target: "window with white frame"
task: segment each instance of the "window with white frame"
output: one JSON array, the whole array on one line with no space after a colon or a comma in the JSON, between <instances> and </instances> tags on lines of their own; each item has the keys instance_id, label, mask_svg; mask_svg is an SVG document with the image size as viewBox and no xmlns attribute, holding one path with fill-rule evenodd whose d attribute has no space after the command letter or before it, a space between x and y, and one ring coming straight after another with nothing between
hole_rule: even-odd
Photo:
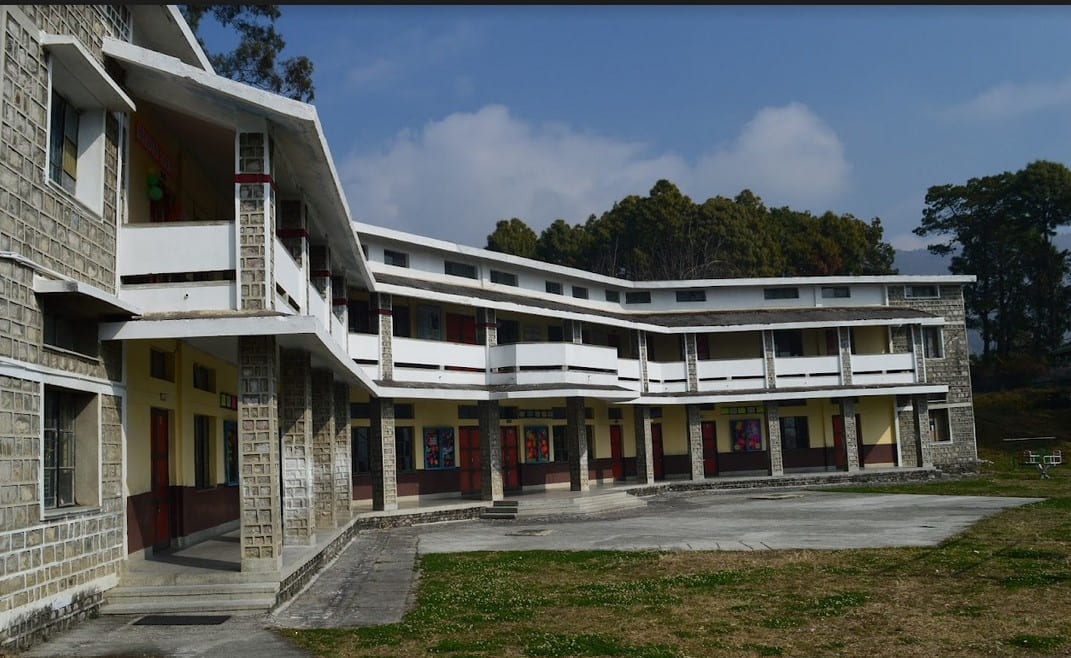
<instances>
[{"instance_id":1,"label":"window with white frame","mask_svg":"<svg viewBox=\"0 0 1071 658\"><path fill-rule=\"evenodd\" d=\"M923 340L924 354L925 358L938 359L944 358L943 333L941 327L923 327Z\"/></svg>"},{"instance_id":2,"label":"window with white frame","mask_svg":"<svg viewBox=\"0 0 1071 658\"><path fill-rule=\"evenodd\" d=\"M929 411L929 418L932 441L936 443L948 443L952 441L950 423L949 410L946 408L931 408Z\"/></svg>"},{"instance_id":3,"label":"window with white frame","mask_svg":"<svg viewBox=\"0 0 1071 658\"><path fill-rule=\"evenodd\" d=\"M904 297L908 298L939 298L939 288L935 285L911 285L905 287Z\"/></svg>"}]
</instances>

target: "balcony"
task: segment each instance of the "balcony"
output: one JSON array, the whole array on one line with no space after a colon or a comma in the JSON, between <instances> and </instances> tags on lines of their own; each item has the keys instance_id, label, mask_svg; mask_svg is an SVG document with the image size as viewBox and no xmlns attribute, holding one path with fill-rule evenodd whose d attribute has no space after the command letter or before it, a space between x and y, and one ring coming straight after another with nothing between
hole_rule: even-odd
<instances>
[{"instance_id":1,"label":"balcony","mask_svg":"<svg viewBox=\"0 0 1071 658\"><path fill-rule=\"evenodd\" d=\"M558 343L520 343L494 346L489 349L490 385L537 385L616 386L618 382L618 360L616 348L562 342Z\"/></svg>"},{"instance_id":2,"label":"balcony","mask_svg":"<svg viewBox=\"0 0 1071 658\"><path fill-rule=\"evenodd\" d=\"M297 306L297 313L305 312L308 307L307 295L308 296L307 278L303 270L299 267L294 259L280 241L276 238L274 247L275 281L277 285Z\"/></svg>"},{"instance_id":3,"label":"balcony","mask_svg":"<svg viewBox=\"0 0 1071 658\"><path fill-rule=\"evenodd\" d=\"M688 388L688 378L686 362L682 361L666 362L649 361L647 365L648 375L648 390L653 393L679 393L686 392Z\"/></svg>"},{"instance_id":4,"label":"balcony","mask_svg":"<svg viewBox=\"0 0 1071 658\"><path fill-rule=\"evenodd\" d=\"M765 387L765 364L762 358L743 359L701 360L697 362L697 374L699 391L725 391L747 389L760 389Z\"/></svg>"},{"instance_id":5,"label":"balcony","mask_svg":"<svg viewBox=\"0 0 1071 658\"><path fill-rule=\"evenodd\" d=\"M214 221L210 222L174 222L150 224L126 224L121 227L118 248L118 264L120 276L148 274L234 270L236 254L234 225L233 221Z\"/></svg>"},{"instance_id":6,"label":"balcony","mask_svg":"<svg viewBox=\"0 0 1071 658\"><path fill-rule=\"evenodd\" d=\"M781 357L774 359L775 379L775 385L779 388L834 386L841 384L840 365L840 357L835 356Z\"/></svg>"},{"instance_id":7,"label":"balcony","mask_svg":"<svg viewBox=\"0 0 1071 658\"><path fill-rule=\"evenodd\" d=\"M486 346L430 340L394 337L392 343L394 359L394 379L400 381L442 384L485 385L487 381L486 370Z\"/></svg>"},{"instance_id":8,"label":"balcony","mask_svg":"<svg viewBox=\"0 0 1071 658\"><path fill-rule=\"evenodd\" d=\"M862 385L915 383L917 381L915 368L914 355L910 353L899 353L895 354L851 355L852 383Z\"/></svg>"}]
</instances>

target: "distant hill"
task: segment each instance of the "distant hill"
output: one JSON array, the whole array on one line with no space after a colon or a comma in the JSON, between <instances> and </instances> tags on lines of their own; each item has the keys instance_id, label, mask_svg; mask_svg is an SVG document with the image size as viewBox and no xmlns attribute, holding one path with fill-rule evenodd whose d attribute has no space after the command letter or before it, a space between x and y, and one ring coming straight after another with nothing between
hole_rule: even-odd
<instances>
[{"instance_id":1,"label":"distant hill","mask_svg":"<svg viewBox=\"0 0 1071 658\"><path fill-rule=\"evenodd\" d=\"M933 255L924 248L913 250L895 250L894 266L898 269L900 274L911 275L949 274L948 267L951 258ZM1062 249L1071 249L1071 233L1061 233L1056 236L1055 243Z\"/></svg>"}]
</instances>

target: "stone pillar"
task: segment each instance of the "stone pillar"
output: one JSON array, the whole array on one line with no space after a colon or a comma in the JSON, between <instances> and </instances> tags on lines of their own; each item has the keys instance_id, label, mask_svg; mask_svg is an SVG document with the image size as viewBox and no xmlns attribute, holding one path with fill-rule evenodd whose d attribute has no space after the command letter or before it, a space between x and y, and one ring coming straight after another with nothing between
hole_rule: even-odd
<instances>
[{"instance_id":1,"label":"stone pillar","mask_svg":"<svg viewBox=\"0 0 1071 658\"><path fill-rule=\"evenodd\" d=\"M855 398L841 398L840 405L843 426L845 447L847 468L849 472L859 471L860 467L860 459L857 442L858 430L855 415Z\"/></svg>"},{"instance_id":2,"label":"stone pillar","mask_svg":"<svg viewBox=\"0 0 1071 658\"><path fill-rule=\"evenodd\" d=\"M702 427L700 416L700 405L694 404L689 404L685 407L686 415L691 473L691 480L701 480L705 478L703 455Z\"/></svg>"},{"instance_id":3,"label":"stone pillar","mask_svg":"<svg viewBox=\"0 0 1071 658\"><path fill-rule=\"evenodd\" d=\"M313 369L312 374L312 403L313 487L314 515L317 528L332 528L336 526L334 491L335 465L335 438L336 434L333 385L333 374L327 369Z\"/></svg>"},{"instance_id":4,"label":"stone pillar","mask_svg":"<svg viewBox=\"0 0 1071 658\"><path fill-rule=\"evenodd\" d=\"M587 491L589 487L589 476L586 432L585 401L583 397L574 396L566 398L566 438L568 449L570 476L570 491Z\"/></svg>"},{"instance_id":5,"label":"stone pillar","mask_svg":"<svg viewBox=\"0 0 1071 658\"><path fill-rule=\"evenodd\" d=\"M916 382L920 383L924 383L928 380L926 372L923 333L923 329L921 325L908 325L910 340L910 347L913 355L916 371Z\"/></svg>"},{"instance_id":6,"label":"stone pillar","mask_svg":"<svg viewBox=\"0 0 1071 658\"><path fill-rule=\"evenodd\" d=\"M487 308L480 308L478 311L478 328L482 329L484 337L484 344L490 347L498 345L497 336L497 326L495 309Z\"/></svg>"},{"instance_id":7,"label":"stone pillar","mask_svg":"<svg viewBox=\"0 0 1071 658\"><path fill-rule=\"evenodd\" d=\"M291 350L279 349L280 377L279 423L282 432L283 488L283 518L284 540L286 544L308 545L314 541L315 518L313 512L313 463L311 408L312 402L310 354L303 350Z\"/></svg>"},{"instance_id":8,"label":"stone pillar","mask_svg":"<svg viewBox=\"0 0 1071 658\"><path fill-rule=\"evenodd\" d=\"M398 509L396 466L395 420L393 399L372 397L370 401L371 423L369 442L370 461L372 484L373 509L377 511L389 511Z\"/></svg>"},{"instance_id":9,"label":"stone pillar","mask_svg":"<svg viewBox=\"0 0 1071 658\"><path fill-rule=\"evenodd\" d=\"M334 449L334 484L333 489L335 505L335 515L336 523L345 523L351 516L352 482L351 472L352 466L349 394L350 386L343 382L334 382L334 404L335 426Z\"/></svg>"},{"instance_id":10,"label":"stone pillar","mask_svg":"<svg viewBox=\"0 0 1071 658\"><path fill-rule=\"evenodd\" d=\"M393 331L392 300L391 295L386 293L373 293L376 314L379 319L378 329L380 350L379 357L379 365L380 379L384 381L393 381L393 367L392 344Z\"/></svg>"},{"instance_id":11,"label":"stone pillar","mask_svg":"<svg viewBox=\"0 0 1071 658\"><path fill-rule=\"evenodd\" d=\"M932 439L928 407L928 401L925 395L916 395L913 400L916 434L916 453L918 457L918 466L928 468L933 466L933 458Z\"/></svg>"},{"instance_id":12,"label":"stone pillar","mask_svg":"<svg viewBox=\"0 0 1071 658\"><path fill-rule=\"evenodd\" d=\"M238 338L239 438L241 571L278 572L281 568L282 528L281 523L279 433L277 400L278 370L275 338L271 336L243 336Z\"/></svg>"},{"instance_id":13,"label":"stone pillar","mask_svg":"<svg viewBox=\"0 0 1071 658\"><path fill-rule=\"evenodd\" d=\"M776 387L776 377L775 362L776 350L774 338L774 334L772 330L763 330L762 334L763 352L765 368L765 388L772 389Z\"/></svg>"},{"instance_id":14,"label":"stone pillar","mask_svg":"<svg viewBox=\"0 0 1071 658\"><path fill-rule=\"evenodd\" d=\"M639 363L639 368L642 391L646 393L649 389L648 372L648 358L646 334L643 330L635 330L635 335L637 347L637 356Z\"/></svg>"},{"instance_id":15,"label":"stone pillar","mask_svg":"<svg viewBox=\"0 0 1071 658\"><path fill-rule=\"evenodd\" d=\"M651 416L649 407L637 405L633 407L635 439L636 447L636 460L637 482L643 484L652 484L654 480L653 455L652 426Z\"/></svg>"},{"instance_id":16,"label":"stone pillar","mask_svg":"<svg viewBox=\"0 0 1071 658\"><path fill-rule=\"evenodd\" d=\"M329 309L332 304L331 260L329 247L325 245L312 245L310 249L310 268L309 273L310 281L323 298ZM329 318L320 318L322 323L329 328Z\"/></svg>"},{"instance_id":17,"label":"stone pillar","mask_svg":"<svg viewBox=\"0 0 1071 658\"><path fill-rule=\"evenodd\" d=\"M238 147L237 169L235 173L235 193L238 200L238 219L236 223L238 252L238 309L243 310L273 310L275 303L274 269L272 256L275 232L275 210L270 138L264 125L262 130L237 133Z\"/></svg>"},{"instance_id":18,"label":"stone pillar","mask_svg":"<svg viewBox=\"0 0 1071 658\"><path fill-rule=\"evenodd\" d=\"M765 406L765 413L769 460L769 472L771 476L780 476L784 474L781 430L778 403L773 401L766 401Z\"/></svg>"},{"instance_id":19,"label":"stone pillar","mask_svg":"<svg viewBox=\"0 0 1071 658\"><path fill-rule=\"evenodd\" d=\"M685 357L687 373L687 390L693 392L698 391L698 385L697 364L698 360L697 349L696 334L690 332L683 335Z\"/></svg>"},{"instance_id":20,"label":"stone pillar","mask_svg":"<svg viewBox=\"0 0 1071 658\"><path fill-rule=\"evenodd\" d=\"M501 433L499 409L499 402L495 400L480 400L478 404L481 469L481 491L483 500L501 500L503 496Z\"/></svg>"},{"instance_id":21,"label":"stone pillar","mask_svg":"<svg viewBox=\"0 0 1071 658\"><path fill-rule=\"evenodd\" d=\"M582 335L582 322L578 320L565 320L565 341L580 344L583 342Z\"/></svg>"},{"instance_id":22,"label":"stone pillar","mask_svg":"<svg viewBox=\"0 0 1071 658\"><path fill-rule=\"evenodd\" d=\"M838 337L838 353L842 385L852 385L851 342L850 327L837 327Z\"/></svg>"},{"instance_id":23,"label":"stone pillar","mask_svg":"<svg viewBox=\"0 0 1071 658\"><path fill-rule=\"evenodd\" d=\"M896 439L899 446L901 462L899 466L915 467L920 465L919 444L914 405L902 405L902 399L898 397L896 407L898 435Z\"/></svg>"}]
</instances>

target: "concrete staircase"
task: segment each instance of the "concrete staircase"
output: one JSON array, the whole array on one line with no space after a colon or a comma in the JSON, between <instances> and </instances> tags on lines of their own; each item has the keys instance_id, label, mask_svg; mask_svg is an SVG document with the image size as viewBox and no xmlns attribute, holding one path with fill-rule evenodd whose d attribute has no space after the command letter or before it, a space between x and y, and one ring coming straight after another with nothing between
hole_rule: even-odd
<instances>
[{"instance_id":1,"label":"concrete staircase","mask_svg":"<svg viewBox=\"0 0 1071 658\"><path fill-rule=\"evenodd\" d=\"M220 575L214 576L214 582L198 582L207 577L187 576L180 583L168 575L132 574L128 573L121 578L119 585L105 593L105 602L100 610L101 614L115 615L176 614L226 614L237 615L262 613L271 610L275 605L279 584L277 580L261 581L242 579L238 573L227 573L227 582L220 582Z\"/></svg>"},{"instance_id":2,"label":"concrete staircase","mask_svg":"<svg viewBox=\"0 0 1071 658\"><path fill-rule=\"evenodd\" d=\"M525 498L519 500L510 500L494 501L493 506L481 510L480 518L488 520L538 519L565 516L581 516L646 507L646 500L622 491Z\"/></svg>"},{"instance_id":3,"label":"concrete staircase","mask_svg":"<svg viewBox=\"0 0 1071 658\"><path fill-rule=\"evenodd\" d=\"M490 520L514 520L517 515L519 507L518 501L514 500L499 500L493 502L492 507L482 509L480 513L480 518Z\"/></svg>"}]
</instances>

